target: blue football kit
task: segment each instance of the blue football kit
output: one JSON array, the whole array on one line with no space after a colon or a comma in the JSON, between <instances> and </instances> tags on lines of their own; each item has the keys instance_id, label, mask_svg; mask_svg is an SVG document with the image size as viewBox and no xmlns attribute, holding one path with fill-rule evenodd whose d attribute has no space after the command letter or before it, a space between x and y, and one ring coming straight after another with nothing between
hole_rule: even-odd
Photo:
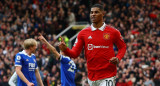
<instances>
[{"instance_id":1,"label":"blue football kit","mask_svg":"<svg viewBox=\"0 0 160 86\"><path fill-rule=\"evenodd\" d=\"M60 57L61 71L61 86L76 86L75 83L75 78L76 66L74 62L75 61L73 61L68 57L61 55Z\"/></svg>"},{"instance_id":2,"label":"blue football kit","mask_svg":"<svg viewBox=\"0 0 160 86\"><path fill-rule=\"evenodd\" d=\"M36 57L33 53L31 56L27 55L27 54L24 49L23 51L16 54L15 59L15 66L20 66L23 68L21 70L24 75L27 79L28 81L34 83L34 86L37 86L37 82L35 74L35 70L38 68L36 60ZM27 86L27 84L20 79L18 75L17 82L17 86Z\"/></svg>"}]
</instances>

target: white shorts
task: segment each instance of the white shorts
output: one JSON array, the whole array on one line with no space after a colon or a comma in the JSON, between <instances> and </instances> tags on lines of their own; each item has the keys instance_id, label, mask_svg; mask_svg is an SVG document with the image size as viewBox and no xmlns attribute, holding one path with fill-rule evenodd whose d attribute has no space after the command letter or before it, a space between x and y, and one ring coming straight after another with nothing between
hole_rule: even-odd
<instances>
[{"instance_id":1,"label":"white shorts","mask_svg":"<svg viewBox=\"0 0 160 86\"><path fill-rule=\"evenodd\" d=\"M115 75L114 77L102 79L100 80L92 81L88 79L88 82L90 86L115 86L116 82L115 83L116 78Z\"/></svg>"}]
</instances>

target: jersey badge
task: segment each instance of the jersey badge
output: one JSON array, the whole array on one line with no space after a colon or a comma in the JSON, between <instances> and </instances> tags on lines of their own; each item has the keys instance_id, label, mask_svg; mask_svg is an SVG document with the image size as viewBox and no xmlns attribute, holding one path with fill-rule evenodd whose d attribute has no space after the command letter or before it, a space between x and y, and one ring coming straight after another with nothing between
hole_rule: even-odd
<instances>
[{"instance_id":1,"label":"jersey badge","mask_svg":"<svg viewBox=\"0 0 160 86\"><path fill-rule=\"evenodd\" d=\"M20 60L21 58L21 56L17 56L17 60Z\"/></svg>"},{"instance_id":2,"label":"jersey badge","mask_svg":"<svg viewBox=\"0 0 160 86\"><path fill-rule=\"evenodd\" d=\"M106 40L110 39L110 34L108 33L104 33L103 38Z\"/></svg>"}]
</instances>

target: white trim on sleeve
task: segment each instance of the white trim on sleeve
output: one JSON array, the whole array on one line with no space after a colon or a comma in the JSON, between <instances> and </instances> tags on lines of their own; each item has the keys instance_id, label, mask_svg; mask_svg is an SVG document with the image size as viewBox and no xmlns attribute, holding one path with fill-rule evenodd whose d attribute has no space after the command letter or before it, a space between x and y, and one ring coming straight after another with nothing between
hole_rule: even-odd
<instances>
[{"instance_id":1,"label":"white trim on sleeve","mask_svg":"<svg viewBox=\"0 0 160 86\"><path fill-rule=\"evenodd\" d=\"M60 55L60 60L62 60L62 55Z\"/></svg>"},{"instance_id":2,"label":"white trim on sleeve","mask_svg":"<svg viewBox=\"0 0 160 86\"><path fill-rule=\"evenodd\" d=\"M21 66L22 68L22 65L14 65L17 66Z\"/></svg>"}]
</instances>

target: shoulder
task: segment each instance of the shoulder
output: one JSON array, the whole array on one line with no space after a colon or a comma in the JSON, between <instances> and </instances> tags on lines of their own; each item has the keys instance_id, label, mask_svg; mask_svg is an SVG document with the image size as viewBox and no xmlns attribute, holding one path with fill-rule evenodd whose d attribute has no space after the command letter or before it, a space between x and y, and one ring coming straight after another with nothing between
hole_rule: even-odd
<instances>
[{"instance_id":1,"label":"shoulder","mask_svg":"<svg viewBox=\"0 0 160 86\"><path fill-rule=\"evenodd\" d=\"M33 57L36 57L35 54L32 54Z\"/></svg>"},{"instance_id":2,"label":"shoulder","mask_svg":"<svg viewBox=\"0 0 160 86\"><path fill-rule=\"evenodd\" d=\"M71 61L70 57L61 55L60 60L61 63L63 64L67 64Z\"/></svg>"},{"instance_id":3,"label":"shoulder","mask_svg":"<svg viewBox=\"0 0 160 86\"><path fill-rule=\"evenodd\" d=\"M25 54L24 50L20 52L15 55L25 55Z\"/></svg>"},{"instance_id":4,"label":"shoulder","mask_svg":"<svg viewBox=\"0 0 160 86\"><path fill-rule=\"evenodd\" d=\"M16 54L16 58L18 56L22 56L23 54L23 52L20 52Z\"/></svg>"},{"instance_id":5,"label":"shoulder","mask_svg":"<svg viewBox=\"0 0 160 86\"><path fill-rule=\"evenodd\" d=\"M66 59L70 60L70 57L61 55L60 58L61 59L59 60Z\"/></svg>"},{"instance_id":6,"label":"shoulder","mask_svg":"<svg viewBox=\"0 0 160 86\"><path fill-rule=\"evenodd\" d=\"M16 54L16 56L21 55L20 51L19 53Z\"/></svg>"},{"instance_id":7,"label":"shoulder","mask_svg":"<svg viewBox=\"0 0 160 86\"><path fill-rule=\"evenodd\" d=\"M19 54L24 54L22 50L21 52L17 53L17 54L21 55Z\"/></svg>"},{"instance_id":8,"label":"shoulder","mask_svg":"<svg viewBox=\"0 0 160 86\"><path fill-rule=\"evenodd\" d=\"M113 26L109 25L106 25L106 28L108 28L114 31L118 31L118 29Z\"/></svg>"},{"instance_id":9,"label":"shoulder","mask_svg":"<svg viewBox=\"0 0 160 86\"><path fill-rule=\"evenodd\" d=\"M80 32L82 32L91 31L91 27L89 27L91 26L87 27L81 30Z\"/></svg>"},{"instance_id":10,"label":"shoulder","mask_svg":"<svg viewBox=\"0 0 160 86\"><path fill-rule=\"evenodd\" d=\"M16 60L20 60L24 58L23 57L22 54L24 54L20 52L16 54L15 58Z\"/></svg>"},{"instance_id":11,"label":"shoulder","mask_svg":"<svg viewBox=\"0 0 160 86\"><path fill-rule=\"evenodd\" d=\"M108 29L112 31L112 32L119 33L119 30L116 28L110 25L106 25L106 29Z\"/></svg>"},{"instance_id":12,"label":"shoulder","mask_svg":"<svg viewBox=\"0 0 160 86\"><path fill-rule=\"evenodd\" d=\"M81 36L83 36L89 33L90 31L91 33L91 27L90 26L86 28L85 28L80 31L78 35Z\"/></svg>"}]
</instances>

